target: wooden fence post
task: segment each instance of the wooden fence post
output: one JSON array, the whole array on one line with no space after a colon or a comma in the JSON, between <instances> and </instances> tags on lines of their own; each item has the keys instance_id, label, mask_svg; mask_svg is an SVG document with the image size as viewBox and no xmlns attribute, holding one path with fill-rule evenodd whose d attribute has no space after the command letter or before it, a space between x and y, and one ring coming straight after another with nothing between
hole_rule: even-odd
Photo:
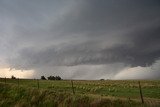
<instances>
[{"instance_id":1,"label":"wooden fence post","mask_svg":"<svg viewBox=\"0 0 160 107\"><path fill-rule=\"evenodd\" d=\"M5 82L5 86L6 84L6 76L4 80Z\"/></svg>"},{"instance_id":2,"label":"wooden fence post","mask_svg":"<svg viewBox=\"0 0 160 107\"><path fill-rule=\"evenodd\" d=\"M19 87L19 77L18 79L18 89Z\"/></svg>"},{"instance_id":3,"label":"wooden fence post","mask_svg":"<svg viewBox=\"0 0 160 107\"><path fill-rule=\"evenodd\" d=\"M144 101L142 91L140 81L138 81L139 85L140 94L142 103L143 105Z\"/></svg>"},{"instance_id":4,"label":"wooden fence post","mask_svg":"<svg viewBox=\"0 0 160 107\"><path fill-rule=\"evenodd\" d=\"M75 94L73 83L73 81L71 79L72 89L73 94Z\"/></svg>"},{"instance_id":5,"label":"wooden fence post","mask_svg":"<svg viewBox=\"0 0 160 107\"><path fill-rule=\"evenodd\" d=\"M37 86L39 90L39 80L37 78Z\"/></svg>"}]
</instances>

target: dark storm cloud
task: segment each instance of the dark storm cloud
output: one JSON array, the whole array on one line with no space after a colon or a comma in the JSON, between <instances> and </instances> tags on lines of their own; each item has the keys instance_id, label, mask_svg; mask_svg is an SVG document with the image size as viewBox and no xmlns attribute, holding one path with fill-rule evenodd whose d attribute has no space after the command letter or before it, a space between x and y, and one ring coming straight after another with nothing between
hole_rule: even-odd
<instances>
[{"instance_id":1,"label":"dark storm cloud","mask_svg":"<svg viewBox=\"0 0 160 107\"><path fill-rule=\"evenodd\" d=\"M122 63L132 67L141 66L148 66L153 64L157 60L159 60L160 54L160 12L160 2L157 0L133 0L100 0L102 1L94 0L83 0L79 1L71 0L67 1L63 0L59 1L54 1L50 0L46 1L23 1L17 0L15 1L7 0L5 1L1 1L0 6L0 14L1 18L0 24L4 26L0 29L3 39L0 39L0 48L5 51L0 55L4 57L5 55L9 56L7 62L11 68L22 69L37 69L50 67L55 66L101 65L107 64Z\"/></svg>"},{"instance_id":2,"label":"dark storm cloud","mask_svg":"<svg viewBox=\"0 0 160 107\"><path fill-rule=\"evenodd\" d=\"M93 34L91 36L95 35L96 36L102 36L100 35L107 32L111 32L115 30L120 30L125 29L129 27L135 26L140 23L144 24L146 22L154 20L159 17L159 5L156 3L150 2L144 1L146 2L138 1L128 1L124 0L114 1L116 0L110 1L103 0L99 1L95 0L89 1L91 0L85 0L87 1L80 2L81 5L77 5L73 8L75 8L65 14L65 16L61 18L60 23L59 22L57 26L54 26L61 31L66 33L67 32L73 32L77 33L88 32Z\"/></svg>"}]
</instances>

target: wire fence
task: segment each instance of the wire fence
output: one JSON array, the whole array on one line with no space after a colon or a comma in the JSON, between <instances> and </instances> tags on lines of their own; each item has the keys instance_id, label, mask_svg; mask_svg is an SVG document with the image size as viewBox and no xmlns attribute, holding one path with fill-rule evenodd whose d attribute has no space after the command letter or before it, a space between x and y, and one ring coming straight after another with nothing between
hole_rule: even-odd
<instances>
[{"instance_id":1,"label":"wire fence","mask_svg":"<svg viewBox=\"0 0 160 107\"><path fill-rule=\"evenodd\" d=\"M50 81L50 84L47 84L48 85L48 89L50 87L52 90L54 87L54 85L52 84L54 81L46 80L34 79L29 80L27 79L20 79L18 78L14 79L4 78L0 78L0 82L6 84L4 85L11 84L15 84L19 87L18 88L22 86L30 86L34 88L40 89L44 88L44 85L46 85L45 83L48 83L46 82ZM79 86L77 86L78 82L75 86L74 82L75 83L77 82L73 80L69 81L71 82L67 81L68 86L65 86L70 89L70 93L71 91L74 95L76 93L76 89L78 88L75 88ZM144 103L143 92L142 85L141 87L141 82L139 81L137 81L137 83L139 91L139 98L140 98L142 103ZM59 80L59 86L61 82ZM96 85L98 85L97 83ZM82 88L83 90L83 87Z\"/></svg>"}]
</instances>

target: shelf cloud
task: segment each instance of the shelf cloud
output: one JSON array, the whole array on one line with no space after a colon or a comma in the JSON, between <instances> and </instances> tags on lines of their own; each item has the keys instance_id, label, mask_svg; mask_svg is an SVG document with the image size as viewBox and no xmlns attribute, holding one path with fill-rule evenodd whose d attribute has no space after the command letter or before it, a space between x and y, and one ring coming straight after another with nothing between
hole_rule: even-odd
<instances>
[{"instance_id":1,"label":"shelf cloud","mask_svg":"<svg viewBox=\"0 0 160 107\"><path fill-rule=\"evenodd\" d=\"M34 70L34 77L38 78L42 75L59 75L67 79L98 79L102 78L109 79L155 79L155 76L160 74L158 66L160 58L160 13L159 15L160 7L160 2L157 0L133 0L103 0L99 1L95 0L83 0L79 1L73 0L49 0L45 1L41 0L33 0L35 1L27 0L1 0L0 3L0 46L1 53L0 54L0 68L6 67L19 70ZM137 73L133 76L129 76L130 73ZM156 70L152 70L147 68L156 68ZM149 75L142 75L147 73ZM140 68L142 70L136 70Z\"/></svg>"}]
</instances>

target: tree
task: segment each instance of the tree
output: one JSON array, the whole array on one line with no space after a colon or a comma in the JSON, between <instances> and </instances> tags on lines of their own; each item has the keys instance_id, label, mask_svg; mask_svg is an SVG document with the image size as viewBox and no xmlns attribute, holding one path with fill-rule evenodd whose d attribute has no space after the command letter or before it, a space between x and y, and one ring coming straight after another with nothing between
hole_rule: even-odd
<instances>
[{"instance_id":1,"label":"tree","mask_svg":"<svg viewBox=\"0 0 160 107\"><path fill-rule=\"evenodd\" d=\"M56 80L61 80L61 77L60 76L56 76L55 79Z\"/></svg>"},{"instance_id":2,"label":"tree","mask_svg":"<svg viewBox=\"0 0 160 107\"><path fill-rule=\"evenodd\" d=\"M61 80L61 77L59 76L50 76L49 75L48 80Z\"/></svg>"},{"instance_id":3,"label":"tree","mask_svg":"<svg viewBox=\"0 0 160 107\"><path fill-rule=\"evenodd\" d=\"M43 80L46 80L45 76L41 76L42 81Z\"/></svg>"},{"instance_id":4,"label":"tree","mask_svg":"<svg viewBox=\"0 0 160 107\"><path fill-rule=\"evenodd\" d=\"M106 79L100 79L100 81L104 81Z\"/></svg>"},{"instance_id":5,"label":"tree","mask_svg":"<svg viewBox=\"0 0 160 107\"><path fill-rule=\"evenodd\" d=\"M12 79L16 79L16 77L12 75L11 78Z\"/></svg>"},{"instance_id":6,"label":"tree","mask_svg":"<svg viewBox=\"0 0 160 107\"><path fill-rule=\"evenodd\" d=\"M54 76L50 76L49 75L48 80L55 80L55 77Z\"/></svg>"}]
</instances>

